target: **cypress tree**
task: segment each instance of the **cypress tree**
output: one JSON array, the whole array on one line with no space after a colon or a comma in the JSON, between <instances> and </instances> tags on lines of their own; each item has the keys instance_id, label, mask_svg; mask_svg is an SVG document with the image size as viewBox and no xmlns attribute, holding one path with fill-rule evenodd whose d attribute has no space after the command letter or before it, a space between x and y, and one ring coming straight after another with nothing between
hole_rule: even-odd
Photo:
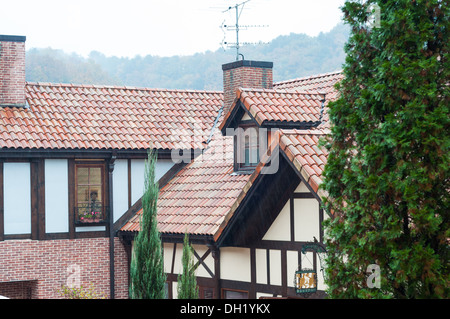
<instances>
[{"instance_id":1,"label":"cypress tree","mask_svg":"<svg viewBox=\"0 0 450 319\"><path fill-rule=\"evenodd\" d=\"M159 193L159 188L155 178L155 166L157 158L155 151L149 151L148 158L145 163L145 170L144 193L142 199L143 212L141 217L140 226L140 230L134 241L133 246L132 258L130 268L130 298L137 299L163 299L165 296L165 286L166 276L164 272L164 265L160 235L157 226L157 200Z\"/></svg>"},{"instance_id":2,"label":"cypress tree","mask_svg":"<svg viewBox=\"0 0 450 319\"><path fill-rule=\"evenodd\" d=\"M183 269L182 273L178 277L178 299L198 299L199 295L195 273L195 267L193 257L193 249L189 242L188 234L186 233L184 238L184 242L182 258L182 263Z\"/></svg>"},{"instance_id":3,"label":"cypress tree","mask_svg":"<svg viewBox=\"0 0 450 319\"><path fill-rule=\"evenodd\" d=\"M344 79L337 86L341 98L329 105L329 115L332 126L327 145L330 152L325 170L323 187L329 195L323 202L330 217L325 223L326 241L328 251L326 277L329 295L334 298L449 298L449 240L450 236L449 225L449 87L450 80L449 47L449 0L361 0L346 2L342 8L345 22L350 25L351 33L345 48L347 56L343 67ZM373 274L366 272L370 264L379 266L380 288L369 285ZM378 5L379 19L370 25L371 13L370 6Z\"/></svg>"}]
</instances>

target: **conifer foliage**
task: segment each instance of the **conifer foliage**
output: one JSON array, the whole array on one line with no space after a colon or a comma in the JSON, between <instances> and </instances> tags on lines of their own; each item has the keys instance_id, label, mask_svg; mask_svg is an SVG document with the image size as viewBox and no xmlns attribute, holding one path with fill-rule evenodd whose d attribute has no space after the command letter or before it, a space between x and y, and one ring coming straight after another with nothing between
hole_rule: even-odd
<instances>
[{"instance_id":1,"label":"conifer foliage","mask_svg":"<svg viewBox=\"0 0 450 319\"><path fill-rule=\"evenodd\" d=\"M326 243L328 251L326 277L330 296L336 298L449 298L449 240L450 236L449 223L449 121L450 87L449 38L450 0L355 0L346 2L342 8L345 22L352 28L349 40L345 47L347 57L343 68L344 78L337 88L341 97L329 106L329 115L332 126L327 146L330 152L324 175L323 187L329 195L324 202L330 217L325 224ZM372 273L366 271L370 265L378 265L380 285L373 287ZM379 11L378 21L373 21L374 7Z\"/></svg>"},{"instance_id":2,"label":"conifer foliage","mask_svg":"<svg viewBox=\"0 0 450 319\"><path fill-rule=\"evenodd\" d=\"M193 249L189 242L189 238L187 232L184 238L184 242L182 258L182 264L183 268L182 272L178 277L178 299L198 299L199 295L198 291L197 282L195 274L195 267L193 257Z\"/></svg>"},{"instance_id":3,"label":"conifer foliage","mask_svg":"<svg viewBox=\"0 0 450 319\"><path fill-rule=\"evenodd\" d=\"M149 151L148 158L145 163L145 170L144 193L142 199L143 212L141 217L140 226L140 230L134 241L130 271L130 298L135 299L161 299L165 298L165 286L166 276L164 270L164 265L161 241L160 235L157 226L157 200L159 193L159 189L158 184L155 180L155 168L157 157L155 151Z\"/></svg>"}]
</instances>

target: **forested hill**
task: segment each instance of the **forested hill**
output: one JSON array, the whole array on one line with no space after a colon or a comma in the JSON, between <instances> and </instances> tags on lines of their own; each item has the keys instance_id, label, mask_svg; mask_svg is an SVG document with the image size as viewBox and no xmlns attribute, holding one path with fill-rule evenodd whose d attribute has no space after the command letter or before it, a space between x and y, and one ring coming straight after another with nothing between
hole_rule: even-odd
<instances>
[{"instance_id":1,"label":"forested hill","mask_svg":"<svg viewBox=\"0 0 450 319\"><path fill-rule=\"evenodd\" d=\"M133 86L142 87L176 89L222 90L222 74L221 65L235 60L235 49L211 51L185 56L160 57L148 55L144 57L138 56L131 58L107 57L102 53L95 51L91 52L88 58L84 58L74 53L68 54L62 51L49 48L45 49L31 49L27 51L26 62L26 80L32 82L42 82ZM327 33L321 33L315 37L310 37L304 34L291 34L287 36L280 36L267 44L242 47L241 51L247 60L274 61L274 82L293 79L310 75L340 70L345 58L343 47L348 37L348 27L340 24Z\"/></svg>"}]
</instances>

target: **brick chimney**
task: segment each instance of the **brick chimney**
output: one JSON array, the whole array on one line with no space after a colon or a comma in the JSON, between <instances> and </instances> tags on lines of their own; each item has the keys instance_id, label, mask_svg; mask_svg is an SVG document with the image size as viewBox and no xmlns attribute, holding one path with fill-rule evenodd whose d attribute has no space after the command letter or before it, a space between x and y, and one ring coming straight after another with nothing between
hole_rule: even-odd
<instances>
[{"instance_id":1,"label":"brick chimney","mask_svg":"<svg viewBox=\"0 0 450 319\"><path fill-rule=\"evenodd\" d=\"M0 107L26 107L25 84L25 43L26 37L22 36L0 35Z\"/></svg>"},{"instance_id":2,"label":"brick chimney","mask_svg":"<svg viewBox=\"0 0 450 319\"><path fill-rule=\"evenodd\" d=\"M236 90L239 88L273 89L273 62L256 61L246 60L240 60L222 65L223 74L224 104L224 114L226 114L231 106L236 96Z\"/></svg>"}]
</instances>

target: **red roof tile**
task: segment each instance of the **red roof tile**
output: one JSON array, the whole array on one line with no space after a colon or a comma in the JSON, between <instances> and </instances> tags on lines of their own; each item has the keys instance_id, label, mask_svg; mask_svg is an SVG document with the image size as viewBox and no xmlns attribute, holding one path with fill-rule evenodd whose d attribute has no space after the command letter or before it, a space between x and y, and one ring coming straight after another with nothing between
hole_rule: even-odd
<instances>
[{"instance_id":1,"label":"red roof tile","mask_svg":"<svg viewBox=\"0 0 450 319\"><path fill-rule=\"evenodd\" d=\"M335 71L337 72L332 72L301 78L275 83L274 84L274 89L278 90L282 89L287 90L317 90L325 93L325 107L322 120L322 124L320 124L318 128L324 129L329 128L329 121L327 111L327 106L330 101L335 101L338 97L338 93L334 86L338 82L342 80L343 76L342 71Z\"/></svg>"},{"instance_id":2,"label":"red roof tile","mask_svg":"<svg viewBox=\"0 0 450 319\"><path fill-rule=\"evenodd\" d=\"M313 190L321 196L325 195L319 190L319 186L322 180L322 173L325 165L328 152L325 147L320 146L319 141L327 135L328 131L316 129L314 130L280 130L280 136L279 141L280 149L284 152L307 182L311 186Z\"/></svg>"},{"instance_id":3,"label":"red roof tile","mask_svg":"<svg viewBox=\"0 0 450 319\"><path fill-rule=\"evenodd\" d=\"M258 89L239 89L237 94L243 103L245 107L261 126L265 120L276 121L288 121L286 122L299 121L316 122L320 120L320 111L324 94L317 91L294 91Z\"/></svg>"},{"instance_id":4,"label":"red roof tile","mask_svg":"<svg viewBox=\"0 0 450 319\"><path fill-rule=\"evenodd\" d=\"M223 94L219 92L207 92L119 87L106 87L79 85L27 83L26 88L27 101L30 107L26 109L20 108L0 108L0 127L2 134L0 141L0 148L11 148L78 149L147 149L152 146L158 149L172 149L203 148L202 142L208 137L223 100ZM194 130L204 130L203 138L193 138ZM180 103L173 103L175 97L180 99Z\"/></svg>"},{"instance_id":5,"label":"red roof tile","mask_svg":"<svg viewBox=\"0 0 450 319\"><path fill-rule=\"evenodd\" d=\"M343 75L341 71L334 72L326 73L291 80L274 83L273 87L277 90L318 90L327 94L327 100L332 100L336 99L337 95L334 85L342 79Z\"/></svg>"},{"instance_id":6,"label":"red roof tile","mask_svg":"<svg viewBox=\"0 0 450 319\"><path fill-rule=\"evenodd\" d=\"M232 110L238 106L237 102L239 99L248 112L260 125L269 122L274 122L296 123L300 122L309 123L321 122L321 113L323 110L322 104L325 97L325 93L320 91L307 91L268 89L247 89L239 88L237 91L237 98L224 118L220 126L220 130L224 128L232 115Z\"/></svg>"}]
</instances>

